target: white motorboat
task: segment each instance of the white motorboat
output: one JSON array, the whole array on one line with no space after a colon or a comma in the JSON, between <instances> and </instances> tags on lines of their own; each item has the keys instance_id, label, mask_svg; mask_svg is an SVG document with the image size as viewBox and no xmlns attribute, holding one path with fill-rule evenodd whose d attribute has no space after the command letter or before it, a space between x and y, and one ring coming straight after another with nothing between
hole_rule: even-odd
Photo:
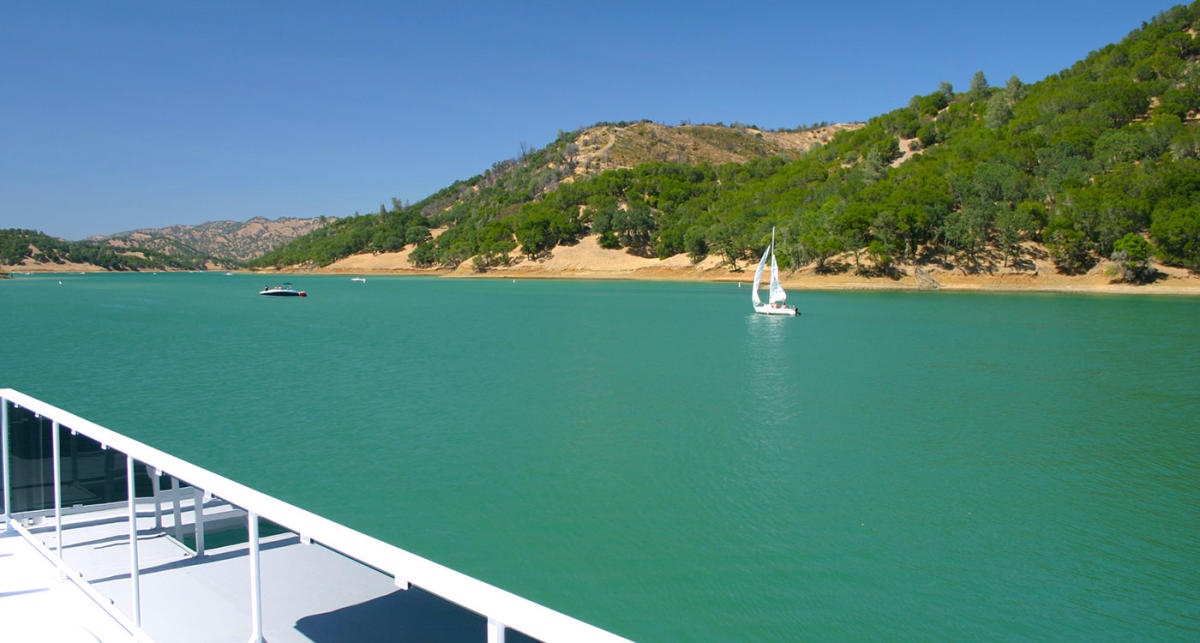
<instances>
[{"instance_id":1,"label":"white motorboat","mask_svg":"<svg viewBox=\"0 0 1200 643\"><path fill-rule=\"evenodd\" d=\"M306 297L307 295L305 291L295 289L290 282L285 284L273 286L268 286L258 293L260 295L271 296L294 297Z\"/></svg>"}]
</instances>

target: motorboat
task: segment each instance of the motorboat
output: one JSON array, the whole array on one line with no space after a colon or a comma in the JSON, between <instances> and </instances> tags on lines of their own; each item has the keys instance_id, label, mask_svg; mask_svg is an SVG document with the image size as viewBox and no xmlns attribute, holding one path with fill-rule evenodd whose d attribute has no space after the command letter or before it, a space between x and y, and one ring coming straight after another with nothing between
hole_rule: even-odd
<instances>
[{"instance_id":1,"label":"motorboat","mask_svg":"<svg viewBox=\"0 0 1200 643\"><path fill-rule=\"evenodd\" d=\"M266 286L258 295L288 297L306 297L307 295L305 291L295 289L291 283L285 283L281 285Z\"/></svg>"}]
</instances>

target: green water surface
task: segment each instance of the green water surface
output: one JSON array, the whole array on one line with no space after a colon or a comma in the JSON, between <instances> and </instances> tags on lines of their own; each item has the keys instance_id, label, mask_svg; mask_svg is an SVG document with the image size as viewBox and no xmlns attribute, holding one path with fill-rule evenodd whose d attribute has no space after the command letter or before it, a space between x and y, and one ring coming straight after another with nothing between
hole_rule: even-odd
<instances>
[{"instance_id":1,"label":"green water surface","mask_svg":"<svg viewBox=\"0 0 1200 643\"><path fill-rule=\"evenodd\" d=\"M400 278L296 277L307 299L258 297L264 277L212 274L23 276L0 283L0 386L15 388L325 516L619 634L643 641L703 640L1117 638L1194 639L1200 635L1200 302L1196 298L922 293L791 293L804 316L787 320L751 315L748 290L733 285Z\"/></svg>"}]
</instances>

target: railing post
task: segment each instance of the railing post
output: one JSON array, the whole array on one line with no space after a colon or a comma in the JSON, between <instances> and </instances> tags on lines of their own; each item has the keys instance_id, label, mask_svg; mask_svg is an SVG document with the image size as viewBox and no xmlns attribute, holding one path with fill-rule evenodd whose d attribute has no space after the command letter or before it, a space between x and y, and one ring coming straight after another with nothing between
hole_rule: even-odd
<instances>
[{"instance_id":1,"label":"railing post","mask_svg":"<svg viewBox=\"0 0 1200 643\"><path fill-rule=\"evenodd\" d=\"M171 474L172 485L171 483L172 490L173 512L175 539L182 544L183 536L181 521L180 496L180 486L179 479Z\"/></svg>"},{"instance_id":2,"label":"railing post","mask_svg":"<svg viewBox=\"0 0 1200 643\"><path fill-rule=\"evenodd\" d=\"M163 528L162 523L161 498L161 480L162 472L155 468L150 476L151 477L154 503L155 529L160 532ZM151 473L149 467L147 473Z\"/></svg>"},{"instance_id":3,"label":"railing post","mask_svg":"<svg viewBox=\"0 0 1200 643\"><path fill-rule=\"evenodd\" d=\"M487 625L487 639L488 643L504 643L506 630L505 625L498 621L489 617Z\"/></svg>"},{"instance_id":4,"label":"railing post","mask_svg":"<svg viewBox=\"0 0 1200 643\"><path fill-rule=\"evenodd\" d=\"M197 487L193 487L193 501L195 545L196 556L204 555L204 491Z\"/></svg>"},{"instance_id":5,"label":"railing post","mask_svg":"<svg viewBox=\"0 0 1200 643\"><path fill-rule=\"evenodd\" d=\"M132 605L132 616L134 624L141 627L140 617L141 613L140 604L140 577L138 551L135 497L134 460L132 456L127 455L127 485L129 525Z\"/></svg>"},{"instance_id":6,"label":"railing post","mask_svg":"<svg viewBox=\"0 0 1200 643\"><path fill-rule=\"evenodd\" d=\"M11 473L9 457L9 426L8 401L0 397L0 451L2 451L0 466L3 470L3 493L4 515L6 527L11 515Z\"/></svg>"},{"instance_id":7,"label":"railing post","mask_svg":"<svg viewBox=\"0 0 1200 643\"><path fill-rule=\"evenodd\" d=\"M57 421L52 421L52 462L54 493L55 526L57 565L61 577L63 573L63 552L61 506L62 502L61 489L61 475L59 425Z\"/></svg>"},{"instance_id":8,"label":"railing post","mask_svg":"<svg viewBox=\"0 0 1200 643\"><path fill-rule=\"evenodd\" d=\"M251 626L251 631L249 643L263 643L262 628L261 589L260 578L259 542L259 527L257 514L251 511L247 511L248 540L249 547L250 569Z\"/></svg>"}]
</instances>

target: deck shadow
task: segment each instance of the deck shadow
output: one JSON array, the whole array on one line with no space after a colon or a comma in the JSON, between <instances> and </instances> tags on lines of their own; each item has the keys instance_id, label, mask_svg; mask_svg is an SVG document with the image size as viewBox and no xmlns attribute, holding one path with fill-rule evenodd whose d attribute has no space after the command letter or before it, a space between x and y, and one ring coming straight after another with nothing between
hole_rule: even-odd
<instances>
[{"instance_id":1,"label":"deck shadow","mask_svg":"<svg viewBox=\"0 0 1200 643\"><path fill-rule=\"evenodd\" d=\"M399 590L364 602L330 611L303 617L295 623L295 629L315 643L359 643L387 641L441 642L486 640L486 618L413 586L408 590Z\"/></svg>"}]
</instances>

